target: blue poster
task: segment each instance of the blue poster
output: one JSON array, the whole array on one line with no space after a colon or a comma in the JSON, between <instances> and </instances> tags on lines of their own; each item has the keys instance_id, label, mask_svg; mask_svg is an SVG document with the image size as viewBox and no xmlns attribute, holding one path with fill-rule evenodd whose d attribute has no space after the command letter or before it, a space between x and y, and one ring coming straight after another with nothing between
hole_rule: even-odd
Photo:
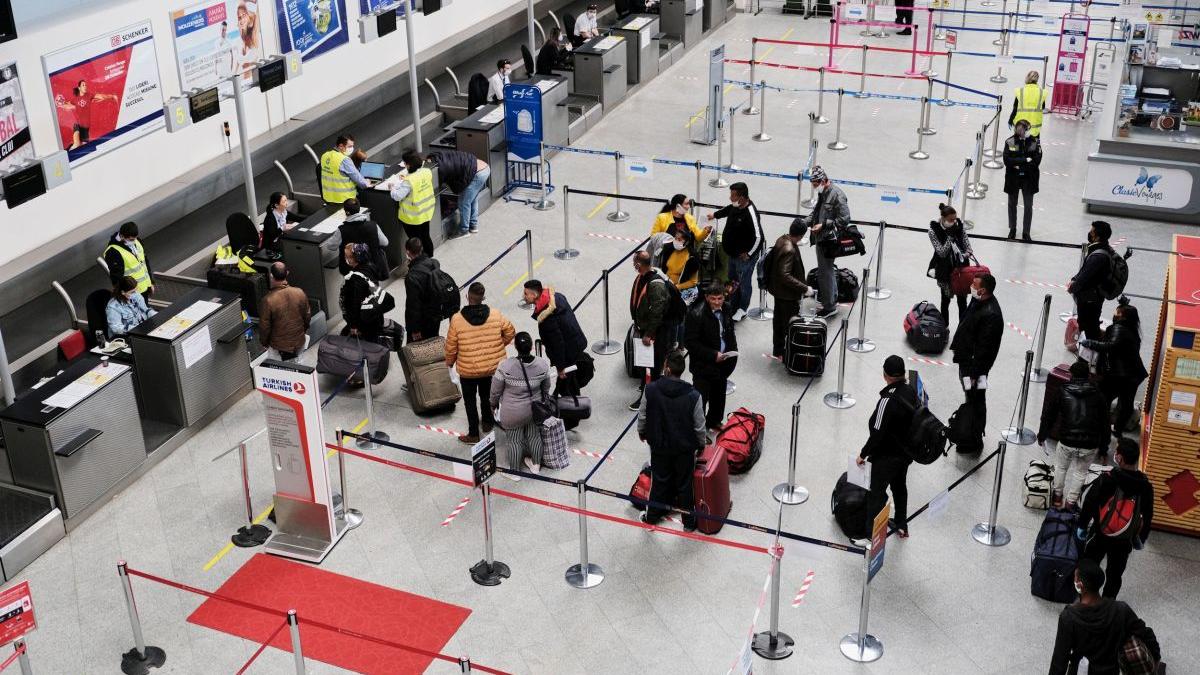
<instances>
[{"instance_id":1,"label":"blue poster","mask_svg":"<svg viewBox=\"0 0 1200 675\"><path fill-rule=\"evenodd\" d=\"M534 161L540 156L543 137L542 100L541 90L535 85L509 83L504 90L505 122L505 131L509 159L517 161Z\"/></svg>"},{"instance_id":2,"label":"blue poster","mask_svg":"<svg viewBox=\"0 0 1200 675\"><path fill-rule=\"evenodd\" d=\"M349 33L346 23L346 13L345 0L276 0L277 16L281 50L285 53L294 50L299 51L305 61L349 42Z\"/></svg>"},{"instance_id":3,"label":"blue poster","mask_svg":"<svg viewBox=\"0 0 1200 675\"><path fill-rule=\"evenodd\" d=\"M403 0L359 0L360 4L360 14L365 15L370 14L382 9L389 9L395 7L399 7L403 4ZM403 9L401 8L398 14L403 16Z\"/></svg>"}]
</instances>

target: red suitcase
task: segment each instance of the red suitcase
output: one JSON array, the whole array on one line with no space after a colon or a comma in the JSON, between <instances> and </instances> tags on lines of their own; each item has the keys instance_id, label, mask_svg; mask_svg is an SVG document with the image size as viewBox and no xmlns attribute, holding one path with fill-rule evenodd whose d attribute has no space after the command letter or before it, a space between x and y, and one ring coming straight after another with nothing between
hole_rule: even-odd
<instances>
[{"instance_id":1,"label":"red suitcase","mask_svg":"<svg viewBox=\"0 0 1200 675\"><path fill-rule=\"evenodd\" d=\"M725 518L730 513L731 507L728 464L723 449L709 444L697 459L693 479L694 509L698 514L711 514ZM715 534L722 528L723 522L705 518L703 515L698 515L697 520L698 530L706 534Z\"/></svg>"},{"instance_id":2,"label":"red suitcase","mask_svg":"<svg viewBox=\"0 0 1200 675\"><path fill-rule=\"evenodd\" d=\"M1069 364L1061 363L1052 368L1047 378L1045 385L1043 404L1043 410L1052 398L1060 395L1063 385L1070 381L1071 377L1069 369ZM1053 440L1057 440L1057 432L1052 428L1048 433L1048 437Z\"/></svg>"}]
</instances>

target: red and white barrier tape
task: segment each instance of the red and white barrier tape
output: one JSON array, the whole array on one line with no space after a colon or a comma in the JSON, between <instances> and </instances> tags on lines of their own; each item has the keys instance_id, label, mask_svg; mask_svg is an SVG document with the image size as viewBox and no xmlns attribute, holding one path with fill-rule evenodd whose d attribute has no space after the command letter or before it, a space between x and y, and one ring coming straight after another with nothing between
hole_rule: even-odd
<instances>
[{"instance_id":1,"label":"red and white barrier tape","mask_svg":"<svg viewBox=\"0 0 1200 675\"><path fill-rule=\"evenodd\" d=\"M573 448L570 450L574 453L596 459L600 459L604 456L599 453L583 450L577 448Z\"/></svg>"},{"instance_id":2,"label":"red and white barrier tape","mask_svg":"<svg viewBox=\"0 0 1200 675\"><path fill-rule=\"evenodd\" d=\"M642 239L636 239L628 237L588 232L588 236L618 241L634 243L641 243Z\"/></svg>"},{"instance_id":3,"label":"red and white barrier tape","mask_svg":"<svg viewBox=\"0 0 1200 675\"><path fill-rule=\"evenodd\" d=\"M759 618L769 592L772 579L778 571L778 563L783 553L783 546L773 547L771 566L762 586L750 626L747 635L747 644L752 643ZM727 673L731 675L736 672L743 654L741 650Z\"/></svg>"},{"instance_id":4,"label":"red and white barrier tape","mask_svg":"<svg viewBox=\"0 0 1200 675\"><path fill-rule=\"evenodd\" d=\"M424 424L420 424L416 426L419 429L436 433L439 433L455 437L460 437L466 435L460 432Z\"/></svg>"},{"instance_id":5,"label":"red and white barrier tape","mask_svg":"<svg viewBox=\"0 0 1200 675\"><path fill-rule=\"evenodd\" d=\"M1020 334L1028 340L1032 341L1033 339L1032 335L1031 335L1023 329L1011 322L1006 322L1006 325L1011 329Z\"/></svg>"},{"instance_id":6,"label":"red and white barrier tape","mask_svg":"<svg viewBox=\"0 0 1200 675\"><path fill-rule=\"evenodd\" d=\"M922 357L909 356L908 360L913 362L942 366L951 366L952 364L936 359L930 359Z\"/></svg>"},{"instance_id":7,"label":"red and white barrier tape","mask_svg":"<svg viewBox=\"0 0 1200 675\"><path fill-rule=\"evenodd\" d=\"M792 608L798 608L802 603L804 598L810 587L815 574L813 570L809 570L806 575L792 603Z\"/></svg>"},{"instance_id":8,"label":"red and white barrier tape","mask_svg":"<svg viewBox=\"0 0 1200 675\"><path fill-rule=\"evenodd\" d=\"M450 525L457 516L464 510L471 500L471 496L469 495L462 499L452 512L447 516L441 524L442 527L446 527Z\"/></svg>"},{"instance_id":9,"label":"red and white barrier tape","mask_svg":"<svg viewBox=\"0 0 1200 675\"><path fill-rule=\"evenodd\" d=\"M1066 285L1047 282L1012 279L1004 279L1005 282L1018 285L1034 286L1044 288L1050 288L1066 290Z\"/></svg>"},{"instance_id":10,"label":"red and white barrier tape","mask_svg":"<svg viewBox=\"0 0 1200 675\"><path fill-rule=\"evenodd\" d=\"M784 360L780 357L776 356L765 353L761 353L764 358L780 362Z\"/></svg>"}]
</instances>

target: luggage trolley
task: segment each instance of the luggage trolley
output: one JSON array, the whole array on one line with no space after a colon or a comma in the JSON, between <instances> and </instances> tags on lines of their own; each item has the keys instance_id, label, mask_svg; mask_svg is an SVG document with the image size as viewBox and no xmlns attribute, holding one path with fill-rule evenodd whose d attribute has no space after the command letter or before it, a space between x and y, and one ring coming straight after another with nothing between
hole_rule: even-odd
<instances>
[{"instance_id":1,"label":"luggage trolley","mask_svg":"<svg viewBox=\"0 0 1200 675\"><path fill-rule=\"evenodd\" d=\"M1113 43L1101 42L1095 45L1089 80L1086 85L1087 91L1084 106L1081 116L1084 120L1095 112L1103 109L1103 96L1108 88L1113 65L1116 57L1116 47Z\"/></svg>"},{"instance_id":2,"label":"luggage trolley","mask_svg":"<svg viewBox=\"0 0 1200 675\"><path fill-rule=\"evenodd\" d=\"M540 203L543 198L542 190L544 177L546 194L553 192L552 175L549 162L542 156L533 161L506 159L505 163L506 179L505 186L501 194L505 201L515 201L528 204ZM517 190L532 191L532 195L524 192L517 194Z\"/></svg>"}]
</instances>

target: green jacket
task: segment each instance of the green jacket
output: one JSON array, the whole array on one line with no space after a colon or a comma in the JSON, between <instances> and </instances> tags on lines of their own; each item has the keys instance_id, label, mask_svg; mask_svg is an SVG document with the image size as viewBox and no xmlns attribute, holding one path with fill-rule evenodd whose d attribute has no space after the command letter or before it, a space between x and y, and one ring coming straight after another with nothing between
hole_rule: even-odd
<instances>
[{"instance_id":1,"label":"green jacket","mask_svg":"<svg viewBox=\"0 0 1200 675\"><path fill-rule=\"evenodd\" d=\"M666 285L668 281L655 269L635 279L630 301L631 316L640 335L654 334L662 324L670 304L670 293Z\"/></svg>"}]
</instances>

